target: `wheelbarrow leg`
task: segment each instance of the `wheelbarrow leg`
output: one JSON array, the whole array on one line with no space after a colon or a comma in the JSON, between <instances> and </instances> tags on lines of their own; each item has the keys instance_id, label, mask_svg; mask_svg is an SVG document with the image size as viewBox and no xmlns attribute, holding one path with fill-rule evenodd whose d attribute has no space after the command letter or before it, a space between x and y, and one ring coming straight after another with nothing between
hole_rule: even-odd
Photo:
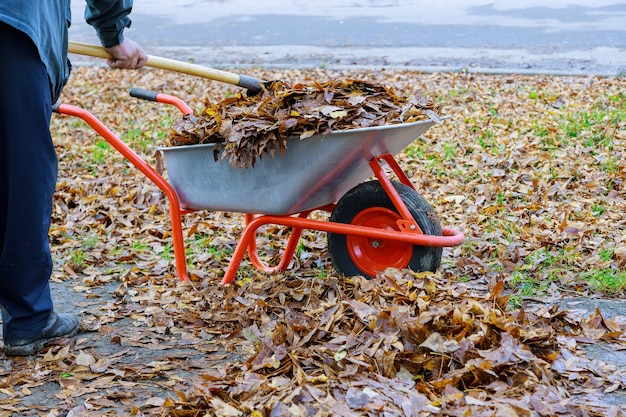
<instances>
[{"instance_id":1,"label":"wheelbarrow leg","mask_svg":"<svg viewBox=\"0 0 626 417\"><path fill-rule=\"evenodd\" d=\"M248 255L252 263L258 270L269 273L273 273L283 271L287 269L297 248L303 229L299 227L291 227L292 230L278 265L274 267L270 267L260 260L256 243L256 229L262 225L268 223L261 223L253 230L255 233L249 237L249 241L247 245L248 249ZM246 214L246 225L248 226L257 216L250 214ZM303 218L307 218L311 211L298 213L297 217Z\"/></svg>"},{"instance_id":2,"label":"wheelbarrow leg","mask_svg":"<svg viewBox=\"0 0 626 417\"><path fill-rule=\"evenodd\" d=\"M304 228L294 225L287 226L292 228L289 238L278 265L274 267L268 266L260 259L256 242L256 233L259 227L273 222L273 219L277 218L264 215L257 216L250 214L246 214L246 226L224 275L221 284L228 284L233 281L246 251L252 263L258 270L268 273L274 273L286 270L293 256L297 249L298 243ZM284 216L290 218L307 218L311 211L299 212L297 216Z\"/></svg>"},{"instance_id":3,"label":"wheelbarrow leg","mask_svg":"<svg viewBox=\"0 0 626 417\"><path fill-rule=\"evenodd\" d=\"M186 265L185 250L182 231L182 215L179 200L175 191L171 185L153 168L121 140L117 136L92 114L82 108L70 105L63 104L59 104L54 106L53 110L61 114L65 114L75 116L81 118L88 124L118 151L165 193L169 203L173 239L177 274L180 281L189 281Z\"/></svg>"}]
</instances>

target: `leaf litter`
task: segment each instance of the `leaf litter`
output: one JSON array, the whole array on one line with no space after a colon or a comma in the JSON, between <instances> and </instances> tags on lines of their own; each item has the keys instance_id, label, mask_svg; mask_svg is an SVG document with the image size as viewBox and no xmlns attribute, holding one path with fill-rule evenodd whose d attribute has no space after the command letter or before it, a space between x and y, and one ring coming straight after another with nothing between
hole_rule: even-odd
<instances>
[{"instance_id":1,"label":"leaf litter","mask_svg":"<svg viewBox=\"0 0 626 417\"><path fill-rule=\"evenodd\" d=\"M177 283L171 255L167 201L120 156L110 150L102 160L94 131L69 117L53 117L53 131L61 164L51 234L55 268L52 286L68 289L69 310L82 312L82 331L76 338L31 358L5 358L0 381L0 415L25 415L318 416L473 415L622 415L624 410L603 401L603 395L626 389L624 367L587 356L582 347L597 345L623 350L626 320L597 310L588 316L557 307L564 295L595 296L591 282L581 279L583 271L623 269L624 228L624 121L605 115L602 137L594 137L594 125L579 129L580 142L566 132L599 105L624 109L624 79L468 74L422 74L409 71L346 71L335 73L319 70L258 72L259 79L365 79L392 86L401 95L419 91L442 106L437 113L453 117L434 127L397 158L420 192L432 203L443 223L464 230L468 244L444 251L444 262L438 273L415 273L390 269L374 279L337 277L325 252L324 236L305 232L302 248L289 271L281 274L259 274L248 263L242 266L236 286L221 287L219 281L242 227L243 217L236 213L192 213L184 218L193 283ZM138 103L127 97L132 85L177 95L199 111L237 91L220 85L155 70L124 72L83 66L75 70L62 101L88 109L155 164L155 148L167 140L163 134L176 118L167 106ZM511 300L521 284L514 279L522 273L547 284L539 301L511 308ZM258 242L270 262L287 234L270 225Z\"/></svg>"},{"instance_id":2,"label":"leaf litter","mask_svg":"<svg viewBox=\"0 0 626 417\"><path fill-rule=\"evenodd\" d=\"M345 80L333 80L322 83L314 82L310 85L296 84L292 86L278 81L273 83L256 95L250 96L240 94L223 100L214 105L209 102L205 103L205 109L199 114L184 115L171 127L167 145L175 146L211 143L216 144L216 159L223 147L221 158L227 158L232 166L247 168L254 165L256 159L268 153L272 156L285 152L288 137L297 137L302 140L315 135L325 135L334 130L346 130L417 121L429 118L439 121L434 104L428 102L419 90L407 98L399 97L392 88L366 81L349 79Z\"/></svg>"}]
</instances>

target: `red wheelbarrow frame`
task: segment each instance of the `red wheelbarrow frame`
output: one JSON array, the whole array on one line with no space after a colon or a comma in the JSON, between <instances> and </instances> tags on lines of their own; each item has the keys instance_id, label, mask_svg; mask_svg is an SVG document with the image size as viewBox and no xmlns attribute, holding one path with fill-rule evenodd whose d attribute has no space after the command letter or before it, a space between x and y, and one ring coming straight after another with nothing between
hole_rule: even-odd
<instances>
[{"instance_id":1,"label":"red wheelbarrow frame","mask_svg":"<svg viewBox=\"0 0 626 417\"><path fill-rule=\"evenodd\" d=\"M314 211L322 211L331 212L336 204L332 204L290 215L245 214L246 225L223 277L221 284L230 284L234 279L246 252L255 268L263 272L272 273L283 271L287 269L297 248L301 233L306 229L338 234L394 241L413 245L433 247L449 247L461 245L466 240L462 232L442 226L442 236L427 235L423 233L399 195L381 164L384 161L391 169L400 182L414 189L413 185L392 155L383 153L369 161L369 166L396 208L401 218L397 222L398 230L391 231L365 226L310 219L307 217ZM174 251L176 272L180 281L189 281L182 227L182 215L200 211L183 209L175 190L159 173L92 114L82 108L65 104L56 104L53 109L56 113L79 117L89 125L158 187L162 190L168 199ZM256 233L259 228L269 224L279 225L292 229L279 263L273 267L267 265L260 259L256 243ZM174 105L184 114L192 114L192 110L185 102L174 96L140 90L141 94L134 96L162 103Z\"/></svg>"}]
</instances>

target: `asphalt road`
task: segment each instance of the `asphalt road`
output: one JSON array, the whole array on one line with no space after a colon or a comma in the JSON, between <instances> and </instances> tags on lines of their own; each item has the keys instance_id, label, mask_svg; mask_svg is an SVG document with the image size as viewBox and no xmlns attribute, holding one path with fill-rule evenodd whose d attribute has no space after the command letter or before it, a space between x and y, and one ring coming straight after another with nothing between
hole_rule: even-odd
<instances>
[{"instance_id":1,"label":"asphalt road","mask_svg":"<svg viewBox=\"0 0 626 417\"><path fill-rule=\"evenodd\" d=\"M500 72L615 75L626 73L626 2L611 0L520 0L514 1L472 0L435 1L431 0L273 0L269 2L253 0L143 0L135 2L132 27L126 32L128 36L141 43L149 54L168 57L214 67L250 66L299 67L395 67L434 71L463 69L480 72ZM74 18L69 37L76 41L97 43L95 32L82 19L84 1L74 0L72 4ZM80 62L82 58L74 56L73 60Z\"/></svg>"}]
</instances>

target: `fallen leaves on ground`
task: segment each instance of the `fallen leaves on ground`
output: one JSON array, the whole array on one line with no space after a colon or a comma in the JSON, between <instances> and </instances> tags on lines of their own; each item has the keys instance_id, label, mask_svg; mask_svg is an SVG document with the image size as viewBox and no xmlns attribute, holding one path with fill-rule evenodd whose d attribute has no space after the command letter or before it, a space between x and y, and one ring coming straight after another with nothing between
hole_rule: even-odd
<instances>
[{"instance_id":1,"label":"fallen leaves on ground","mask_svg":"<svg viewBox=\"0 0 626 417\"><path fill-rule=\"evenodd\" d=\"M535 313L506 311L507 298L497 288L490 292L478 291L467 285L451 282L430 273L410 274L390 270L373 280L329 278L312 283L301 279L286 280L276 279L248 284L242 287L246 295L223 300L217 295L217 304L236 313L234 331L243 335L251 353L246 361L227 368L227 372L194 381L195 406L203 400L209 410L214 399L234 407L238 416L256 412L262 415L394 415L417 416L425 414L458 416L469 412L473 415L491 415L503 412L530 415L538 411L540 415L568 414L580 406L593 415L594 405L561 401L559 392L593 392L615 383L624 384L625 373L614 373L606 380L583 377L589 384L584 389L577 385L582 381L566 379L575 372L589 369L589 363L569 368L576 349L576 339L589 329L598 337L608 331L599 312L591 322L577 323L556 308L542 310ZM618 340L624 328L612 321L613 337ZM567 353L561 343L569 343ZM607 409L596 409L595 413L604 413Z\"/></svg>"},{"instance_id":2,"label":"fallen leaves on ground","mask_svg":"<svg viewBox=\"0 0 626 417\"><path fill-rule=\"evenodd\" d=\"M441 105L440 114L452 117L431 129L397 157L419 192L431 202L444 225L462 230L468 239L465 245L445 250L443 265L436 274L389 270L372 280L339 277L330 267L323 234L307 232L288 272L270 275L257 273L247 261L241 266L235 286L218 285L243 226L243 216L237 213L191 213L183 219L192 284L176 283L167 201L148 180L82 122L67 116L54 116L53 127L60 168L51 233L54 263L53 285L59 307L82 312L82 333L32 358L5 358L0 373L0 415L43 415L300 416L491 415L520 416L619 415L624 411L603 401L605 395L626 389L625 372L618 364L593 358L583 348L623 349L626 320L598 310L588 316L557 308L563 295L595 296L591 271L623 271L625 191L624 120L613 117L612 109L623 109L626 80L617 78L417 73L409 71L257 71L258 78L304 81L331 79L365 79L390 85L403 96L418 90ZM178 96L198 110L238 91L216 83L154 70L129 72L77 67L61 100L91 111L150 163L157 166L156 147L165 144L167 131L179 113L168 105L136 101L127 95L132 85ZM264 261L275 262L288 234L279 227L267 226L257 237ZM520 296L534 296L541 302L530 305Z\"/></svg>"}]
</instances>

